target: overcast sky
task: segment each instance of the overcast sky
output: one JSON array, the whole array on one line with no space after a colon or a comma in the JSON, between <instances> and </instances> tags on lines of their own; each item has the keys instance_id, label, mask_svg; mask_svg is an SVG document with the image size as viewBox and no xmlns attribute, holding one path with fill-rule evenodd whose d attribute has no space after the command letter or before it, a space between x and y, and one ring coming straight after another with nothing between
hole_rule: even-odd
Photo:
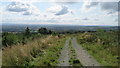
<instances>
[{"instance_id":1,"label":"overcast sky","mask_svg":"<svg viewBox=\"0 0 120 68\"><path fill-rule=\"evenodd\" d=\"M61 2L60 0L47 2L44 0L46 2L44 2L41 0L22 0L5 0L0 3L1 8L0 9L0 15L2 15L1 19L3 24L8 23L6 24L10 23L19 24L54 24L77 25L94 25L111 26L117 26L118 24L118 11L119 13L118 6L118 2L116 2L120 0L111 0L111 2L109 2L106 0L106 2L92 1L87 1L69 0L63 0L66 2Z\"/></svg>"}]
</instances>

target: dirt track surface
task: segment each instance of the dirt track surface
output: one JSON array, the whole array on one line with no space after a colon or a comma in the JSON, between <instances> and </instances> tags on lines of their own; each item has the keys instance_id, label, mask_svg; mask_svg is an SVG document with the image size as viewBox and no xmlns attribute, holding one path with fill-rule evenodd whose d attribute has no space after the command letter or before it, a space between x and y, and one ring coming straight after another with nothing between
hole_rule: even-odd
<instances>
[{"instance_id":1,"label":"dirt track surface","mask_svg":"<svg viewBox=\"0 0 120 68\"><path fill-rule=\"evenodd\" d=\"M75 50L77 57L76 55L77 60L78 58L79 60L83 66L101 66L89 53L85 50L77 43L76 38L71 38L73 39L70 38L68 39L67 39L65 44L61 52L61 54L58 60L59 62L58 66L70 66L69 62L71 53L70 52L70 44L69 44L71 40L71 44L72 46Z\"/></svg>"},{"instance_id":2,"label":"dirt track surface","mask_svg":"<svg viewBox=\"0 0 120 68\"><path fill-rule=\"evenodd\" d=\"M72 38L72 40L71 38L73 49L74 47L77 55L77 57L80 61L83 66L101 66L89 53L85 50L77 43L76 38Z\"/></svg>"},{"instance_id":3,"label":"dirt track surface","mask_svg":"<svg viewBox=\"0 0 120 68\"><path fill-rule=\"evenodd\" d=\"M59 62L58 66L70 66L69 63L69 59L70 59L69 55L70 51L69 44L70 38L67 40L66 41L65 46L63 48L61 52L61 55L58 60Z\"/></svg>"}]
</instances>

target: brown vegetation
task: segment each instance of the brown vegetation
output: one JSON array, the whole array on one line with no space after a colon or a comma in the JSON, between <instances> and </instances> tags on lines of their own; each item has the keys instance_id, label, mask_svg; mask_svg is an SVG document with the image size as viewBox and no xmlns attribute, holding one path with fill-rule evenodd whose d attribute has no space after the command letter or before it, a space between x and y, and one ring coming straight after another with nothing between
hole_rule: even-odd
<instances>
[{"instance_id":1,"label":"brown vegetation","mask_svg":"<svg viewBox=\"0 0 120 68\"><path fill-rule=\"evenodd\" d=\"M51 35L52 36L47 36L46 38L42 38L36 39L31 42L28 43L24 45L18 44L19 45L14 45L10 48L11 47L7 47L3 50L2 54L3 58L2 56L3 60L2 62L3 64L1 65L6 66L19 66L24 65L22 64L33 60L33 58L35 58L37 54L38 54L44 51L44 48L46 48L50 46L50 44L51 46L54 38L55 40L55 37Z\"/></svg>"}]
</instances>

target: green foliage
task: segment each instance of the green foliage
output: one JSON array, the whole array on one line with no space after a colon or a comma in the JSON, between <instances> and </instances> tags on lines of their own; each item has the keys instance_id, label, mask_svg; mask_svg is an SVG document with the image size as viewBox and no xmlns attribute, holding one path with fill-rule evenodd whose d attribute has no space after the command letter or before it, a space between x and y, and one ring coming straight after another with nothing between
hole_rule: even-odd
<instances>
[{"instance_id":1,"label":"green foliage","mask_svg":"<svg viewBox=\"0 0 120 68\"><path fill-rule=\"evenodd\" d=\"M50 34L55 35L56 33L56 32L49 30L45 28L40 28L39 30L38 28L38 33L43 34Z\"/></svg>"},{"instance_id":2,"label":"green foliage","mask_svg":"<svg viewBox=\"0 0 120 68\"><path fill-rule=\"evenodd\" d=\"M108 66L116 66L117 64L118 49L118 31L107 31L100 29L98 30L96 31L98 32L93 33L89 32L89 33L79 35L79 38L77 35L78 41L79 43L80 41L80 45L81 45L92 55L103 65ZM90 39L91 37L91 41L88 41L88 39Z\"/></svg>"},{"instance_id":3,"label":"green foliage","mask_svg":"<svg viewBox=\"0 0 120 68\"><path fill-rule=\"evenodd\" d=\"M62 49L66 39L65 38L59 39L55 42L53 41L52 45L53 44L52 46L47 46L49 47L45 48L43 53L41 54L43 55L37 55L35 59L31 62L30 63L31 65L38 66L57 66L58 62L58 59L60 55L61 49Z\"/></svg>"},{"instance_id":4,"label":"green foliage","mask_svg":"<svg viewBox=\"0 0 120 68\"><path fill-rule=\"evenodd\" d=\"M91 33L86 33L82 35L83 36L79 38L79 40L81 44L88 43L92 43L96 42L97 38L95 34Z\"/></svg>"},{"instance_id":5,"label":"green foliage","mask_svg":"<svg viewBox=\"0 0 120 68\"><path fill-rule=\"evenodd\" d=\"M38 33L44 34L48 34L50 32L45 28L40 28L39 30L38 28Z\"/></svg>"},{"instance_id":6,"label":"green foliage","mask_svg":"<svg viewBox=\"0 0 120 68\"><path fill-rule=\"evenodd\" d=\"M101 35L105 34L105 30L101 29L98 29L96 33L98 36L103 36Z\"/></svg>"},{"instance_id":7,"label":"green foliage","mask_svg":"<svg viewBox=\"0 0 120 68\"><path fill-rule=\"evenodd\" d=\"M56 35L56 32L49 30L45 29L47 28L42 28L38 29L38 33L32 32L31 31L29 27L27 27L24 32L19 33L17 32L6 32L2 33L2 45L4 46L8 46L12 45L16 44L14 45L21 43L24 45L25 44L29 41L34 40L36 38L38 38L44 35L44 37L47 33L48 34ZM41 34L38 34L39 33Z\"/></svg>"},{"instance_id":8,"label":"green foliage","mask_svg":"<svg viewBox=\"0 0 120 68\"><path fill-rule=\"evenodd\" d=\"M94 56L96 60L101 64L107 66L117 66L117 55L112 55L114 54L110 53L111 50L108 51L108 50L110 48L104 49L102 45L99 45L95 43L90 44L88 43L84 43L86 44L81 44L81 46L83 46L92 56L93 54L93 58Z\"/></svg>"},{"instance_id":9,"label":"green foliage","mask_svg":"<svg viewBox=\"0 0 120 68\"><path fill-rule=\"evenodd\" d=\"M21 38L21 35L14 34L10 33L3 33L2 42L2 44L6 46L14 44L18 44L16 43L20 42Z\"/></svg>"},{"instance_id":10,"label":"green foliage","mask_svg":"<svg viewBox=\"0 0 120 68\"><path fill-rule=\"evenodd\" d=\"M25 30L25 32L17 33L19 32L3 32L2 35L2 43L3 47L6 46L4 47L18 44L23 44L23 45L27 43L27 42L35 39L36 38L38 38L42 36L39 34L30 33L30 29L28 26Z\"/></svg>"},{"instance_id":11,"label":"green foliage","mask_svg":"<svg viewBox=\"0 0 120 68\"><path fill-rule=\"evenodd\" d=\"M25 30L25 34L24 35L28 38L29 37L31 33L30 32L30 28L28 26Z\"/></svg>"}]
</instances>

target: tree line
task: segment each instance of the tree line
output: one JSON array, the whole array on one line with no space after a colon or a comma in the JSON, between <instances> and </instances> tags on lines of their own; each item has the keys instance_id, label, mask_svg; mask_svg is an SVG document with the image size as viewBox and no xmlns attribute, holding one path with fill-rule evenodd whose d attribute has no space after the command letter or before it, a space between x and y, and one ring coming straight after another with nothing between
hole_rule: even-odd
<instances>
[{"instance_id":1,"label":"tree line","mask_svg":"<svg viewBox=\"0 0 120 68\"><path fill-rule=\"evenodd\" d=\"M3 47L5 47L18 44L23 44L23 45L27 43L29 41L42 36L45 35L43 36L50 34L54 35L57 33L55 31L49 30L45 28L43 28L43 27L38 29L36 33L35 32L31 32L31 29L28 27L26 27L24 31L24 32L19 33L18 31L18 33L16 32L17 33L11 32L6 32L2 33L2 43Z\"/></svg>"}]
</instances>

